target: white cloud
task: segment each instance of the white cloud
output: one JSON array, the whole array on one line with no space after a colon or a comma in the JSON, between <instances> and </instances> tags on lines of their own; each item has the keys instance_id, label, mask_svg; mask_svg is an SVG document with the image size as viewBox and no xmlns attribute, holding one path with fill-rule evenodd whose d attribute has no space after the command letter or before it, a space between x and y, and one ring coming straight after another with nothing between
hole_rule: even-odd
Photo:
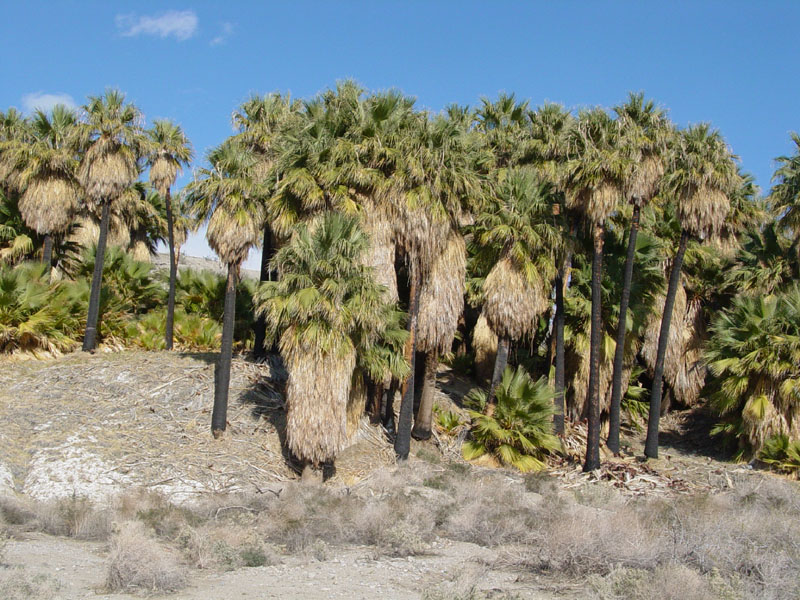
<instances>
[{"instance_id":1,"label":"white cloud","mask_svg":"<svg viewBox=\"0 0 800 600\"><path fill-rule=\"evenodd\" d=\"M77 107L75 101L69 94L63 93L53 93L34 92L22 96L22 104L24 112L31 113L38 109L48 112L57 104L63 104L73 109Z\"/></svg>"},{"instance_id":2,"label":"white cloud","mask_svg":"<svg viewBox=\"0 0 800 600\"><path fill-rule=\"evenodd\" d=\"M233 34L234 30L234 24L227 22L222 23L222 32L217 36L213 38L210 42L210 46L215 46L223 43Z\"/></svg>"},{"instance_id":3,"label":"white cloud","mask_svg":"<svg viewBox=\"0 0 800 600\"><path fill-rule=\"evenodd\" d=\"M150 35L162 38L173 36L180 41L184 41L192 37L198 30L198 18L194 11L189 10L183 11L172 10L156 16L117 15L115 20L117 28L122 30L122 35L130 37L141 35Z\"/></svg>"}]
</instances>

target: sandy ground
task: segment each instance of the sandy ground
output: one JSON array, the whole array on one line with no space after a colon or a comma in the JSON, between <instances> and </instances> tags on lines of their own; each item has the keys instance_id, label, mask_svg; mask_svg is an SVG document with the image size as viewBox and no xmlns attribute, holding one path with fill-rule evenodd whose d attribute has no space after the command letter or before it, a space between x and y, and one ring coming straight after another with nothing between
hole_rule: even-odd
<instances>
[{"instance_id":1,"label":"sandy ground","mask_svg":"<svg viewBox=\"0 0 800 600\"><path fill-rule=\"evenodd\" d=\"M445 592L466 594L473 586L486 597L513 594L518 598L543 600L578 597L566 590L544 592L536 581L521 581L518 574L489 569L481 564L481 559L492 559L491 551L471 544L443 541L432 548L431 554L419 557L397 558L376 558L371 548L332 549L329 559L319 560L309 556L288 556L281 565L239 569L227 572L193 571L189 588L168 596L174 600L247 599L285 598L290 600L340 598L371 600L378 597L393 600L421 598L426 591L432 594ZM32 534L29 539L11 542L6 553L6 567L0 568L0 574L22 567L27 577L46 576L57 590L53 598L75 600L88 598L114 600L141 598L141 594L107 593L102 588L105 575L105 545Z\"/></svg>"}]
</instances>

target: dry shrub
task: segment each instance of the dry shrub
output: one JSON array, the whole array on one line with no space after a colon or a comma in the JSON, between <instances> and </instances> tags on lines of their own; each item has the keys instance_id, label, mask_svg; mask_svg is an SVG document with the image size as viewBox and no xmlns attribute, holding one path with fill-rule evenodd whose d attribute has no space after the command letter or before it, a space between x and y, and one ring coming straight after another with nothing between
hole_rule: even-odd
<instances>
[{"instance_id":1,"label":"dry shrub","mask_svg":"<svg viewBox=\"0 0 800 600\"><path fill-rule=\"evenodd\" d=\"M128 521L120 524L118 531L112 536L106 583L107 587L113 591L138 588L154 592L171 592L182 588L186 583L186 577L183 570L169 551L164 548L154 539L147 534L143 524L135 521Z\"/></svg>"},{"instance_id":2,"label":"dry shrub","mask_svg":"<svg viewBox=\"0 0 800 600\"><path fill-rule=\"evenodd\" d=\"M524 487L506 482L501 474L487 473L470 477L452 477L452 505L449 509L449 514L444 524L444 534L453 539L469 542L488 547L525 542L529 538L531 529L540 518L538 505L539 499L536 495L526 493Z\"/></svg>"},{"instance_id":3,"label":"dry shrub","mask_svg":"<svg viewBox=\"0 0 800 600\"><path fill-rule=\"evenodd\" d=\"M106 540L111 532L113 517L113 511L107 508L99 509L87 498L72 496L67 498L57 499L31 505L37 522L37 529L52 535L63 536L86 540Z\"/></svg>"},{"instance_id":4,"label":"dry shrub","mask_svg":"<svg viewBox=\"0 0 800 600\"><path fill-rule=\"evenodd\" d=\"M617 568L604 577L592 576L589 581L593 593L592 597L601 600L715 600L741 598L734 589L720 578L718 574L704 575L688 567L677 564L669 564L651 571L637 569Z\"/></svg>"},{"instance_id":5,"label":"dry shrub","mask_svg":"<svg viewBox=\"0 0 800 600\"><path fill-rule=\"evenodd\" d=\"M21 568L0 570L0 597L4 600L49 600L62 597L57 594L61 586L58 581L45 575L29 575Z\"/></svg>"},{"instance_id":6,"label":"dry shrub","mask_svg":"<svg viewBox=\"0 0 800 600\"><path fill-rule=\"evenodd\" d=\"M0 515L5 523L9 525L24 525L28 524L36 518L36 516L29 503L15 496L7 495L9 496L0 496Z\"/></svg>"}]
</instances>

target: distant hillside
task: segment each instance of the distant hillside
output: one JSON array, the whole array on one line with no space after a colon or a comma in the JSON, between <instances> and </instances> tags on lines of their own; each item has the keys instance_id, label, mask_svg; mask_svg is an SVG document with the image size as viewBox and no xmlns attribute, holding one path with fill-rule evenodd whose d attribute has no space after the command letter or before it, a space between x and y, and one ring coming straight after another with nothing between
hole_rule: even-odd
<instances>
[{"instance_id":1,"label":"distant hillside","mask_svg":"<svg viewBox=\"0 0 800 600\"><path fill-rule=\"evenodd\" d=\"M226 273L226 267L223 263L216 259L188 256L182 254L180 258L179 269L189 268L197 270L206 270L225 275ZM161 253L153 257L152 263L154 267L160 270L165 270L168 268L169 258L167 253ZM259 279L260 274L257 270L241 269L242 278Z\"/></svg>"}]
</instances>

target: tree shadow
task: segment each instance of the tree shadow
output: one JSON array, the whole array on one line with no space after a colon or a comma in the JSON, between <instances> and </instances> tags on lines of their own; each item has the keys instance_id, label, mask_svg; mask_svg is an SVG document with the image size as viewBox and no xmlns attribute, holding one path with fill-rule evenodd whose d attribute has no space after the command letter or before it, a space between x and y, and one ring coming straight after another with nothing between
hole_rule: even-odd
<instances>
[{"instance_id":1,"label":"tree shadow","mask_svg":"<svg viewBox=\"0 0 800 600\"><path fill-rule=\"evenodd\" d=\"M298 474L302 473L303 464L291 452L288 447L286 432L286 426L287 416L285 404L285 394L288 375L280 356L276 354L270 354L265 358L254 360L251 355L245 358L246 362L260 365L257 376L250 386L239 394L237 400L240 404L249 406L251 416L256 420L263 418L267 420L277 433L279 438L282 455L287 465Z\"/></svg>"},{"instance_id":2,"label":"tree shadow","mask_svg":"<svg viewBox=\"0 0 800 600\"><path fill-rule=\"evenodd\" d=\"M711 430L719 422L719 417L713 413L706 406L698 406L694 408L672 412L667 418L670 420L669 427L663 429L659 435L659 445L666 451L672 449L683 454L707 457L720 461L728 461L732 459L735 450L727 446L719 436L711 436Z\"/></svg>"}]
</instances>

